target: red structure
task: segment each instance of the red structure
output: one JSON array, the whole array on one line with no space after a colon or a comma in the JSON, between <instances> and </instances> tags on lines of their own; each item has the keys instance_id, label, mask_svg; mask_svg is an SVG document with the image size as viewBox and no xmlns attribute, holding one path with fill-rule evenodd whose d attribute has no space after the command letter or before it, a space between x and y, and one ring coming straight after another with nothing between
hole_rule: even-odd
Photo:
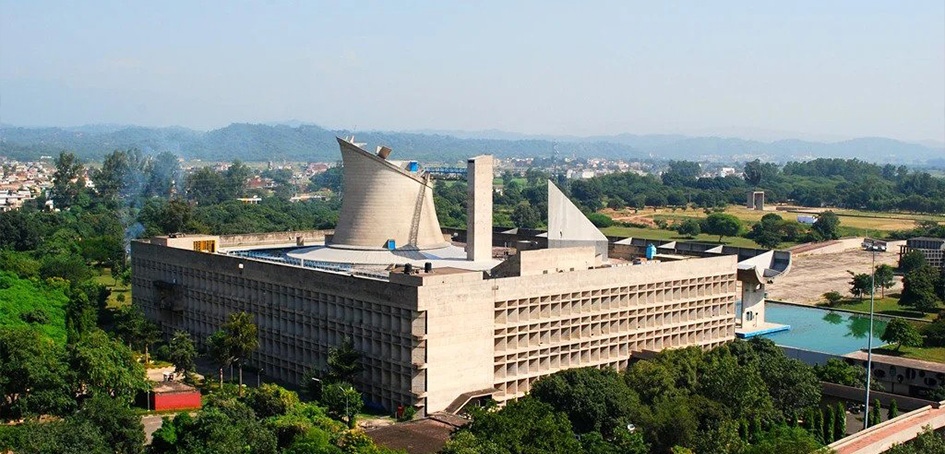
<instances>
[{"instance_id":1,"label":"red structure","mask_svg":"<svg viewBox=\"0 0 945 454\"><path fill-rule=\"evenodd\" d=\"M199 409L201 406L201 393L193 387L180 382L170 381L164 381L156 383L150 395L150 408L155 411L170 410L180 410Z\"/></svg>"}]
</instances>

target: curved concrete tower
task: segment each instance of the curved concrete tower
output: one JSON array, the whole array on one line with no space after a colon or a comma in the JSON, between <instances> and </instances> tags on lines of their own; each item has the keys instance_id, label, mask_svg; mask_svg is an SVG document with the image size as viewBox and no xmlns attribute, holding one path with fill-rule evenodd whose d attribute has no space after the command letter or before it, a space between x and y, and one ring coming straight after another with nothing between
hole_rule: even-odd
<instances>
[{"instance_id":1,"label":"curved concrete tower","mask_svg":"<svg viewBox=\"0 0 945 454\"><path fill-rule=\"evenodd\" d=\"M450 245L444 240L435 211L432 189L432 181L409 166L405 168L386 159L391 150L383 146L377 155L368 152L353 143L341 138L337 138L342 153L344 188L342 205L337 226L329 246L335 248L368 249L387 249L389 240L393 240L396 249L431 249L440 248Z\"/></svg>"}]
</instances>

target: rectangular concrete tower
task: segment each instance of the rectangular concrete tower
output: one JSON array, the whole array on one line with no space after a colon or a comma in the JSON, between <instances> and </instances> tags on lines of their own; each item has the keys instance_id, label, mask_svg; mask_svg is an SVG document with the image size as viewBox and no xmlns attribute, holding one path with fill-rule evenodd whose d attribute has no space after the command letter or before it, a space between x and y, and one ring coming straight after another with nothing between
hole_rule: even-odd
<instances>
[{"instance_id":1,"label":"rectangular concrete tower","mask_svg":"<svg viewBox=\"0 0 945 454\"><path fill-rule=\"evenodd\" d=\"M493 179L494 158L490 155L481 155L468 160L467 167L468 194L467 233L467 259L471 261L491 260L492 256Z\"/></svg>"}]
</instances>

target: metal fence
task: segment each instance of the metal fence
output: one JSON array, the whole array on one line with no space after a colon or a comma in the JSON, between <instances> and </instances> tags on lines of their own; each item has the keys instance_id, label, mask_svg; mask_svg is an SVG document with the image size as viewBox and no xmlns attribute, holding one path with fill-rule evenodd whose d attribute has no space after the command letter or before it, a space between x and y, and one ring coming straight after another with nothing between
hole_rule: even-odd
<instances>
[{"instance_id":1,"label":"metal fence","mask_svg":"<svg viewBox=\"0 0 945 454\"><path fill-rule=\"evenodd\" d=\"M315 269L320 271L324 271L345 274L360 277L389 281L389 272L385 270L372 269L359 267L352 264L345 264L329 262L324 262L301 259L284 255L273 255L264 251L244 250L240 251L229 251L228 255L237 256L257 260L279 263L294 266Z\"/></svg>"}]
</instances>

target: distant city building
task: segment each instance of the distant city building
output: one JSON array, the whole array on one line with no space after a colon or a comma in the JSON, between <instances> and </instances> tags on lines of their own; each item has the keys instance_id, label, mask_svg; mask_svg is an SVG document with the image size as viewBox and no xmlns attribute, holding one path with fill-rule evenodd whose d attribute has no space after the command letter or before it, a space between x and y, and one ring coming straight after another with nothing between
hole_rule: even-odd
<instances>
[{"instance_id":1,"label":"distant city building","mask_svg":"<svg viewBox=\"0 0 945 454\"><path fill-rule=\"evenodd\" d=\"M247 197L237 198L236 200L244 204L257 204L261 202L262 200L263 199L257 196L253 196L251 197Z\"/></svg>"}]
</instances>

